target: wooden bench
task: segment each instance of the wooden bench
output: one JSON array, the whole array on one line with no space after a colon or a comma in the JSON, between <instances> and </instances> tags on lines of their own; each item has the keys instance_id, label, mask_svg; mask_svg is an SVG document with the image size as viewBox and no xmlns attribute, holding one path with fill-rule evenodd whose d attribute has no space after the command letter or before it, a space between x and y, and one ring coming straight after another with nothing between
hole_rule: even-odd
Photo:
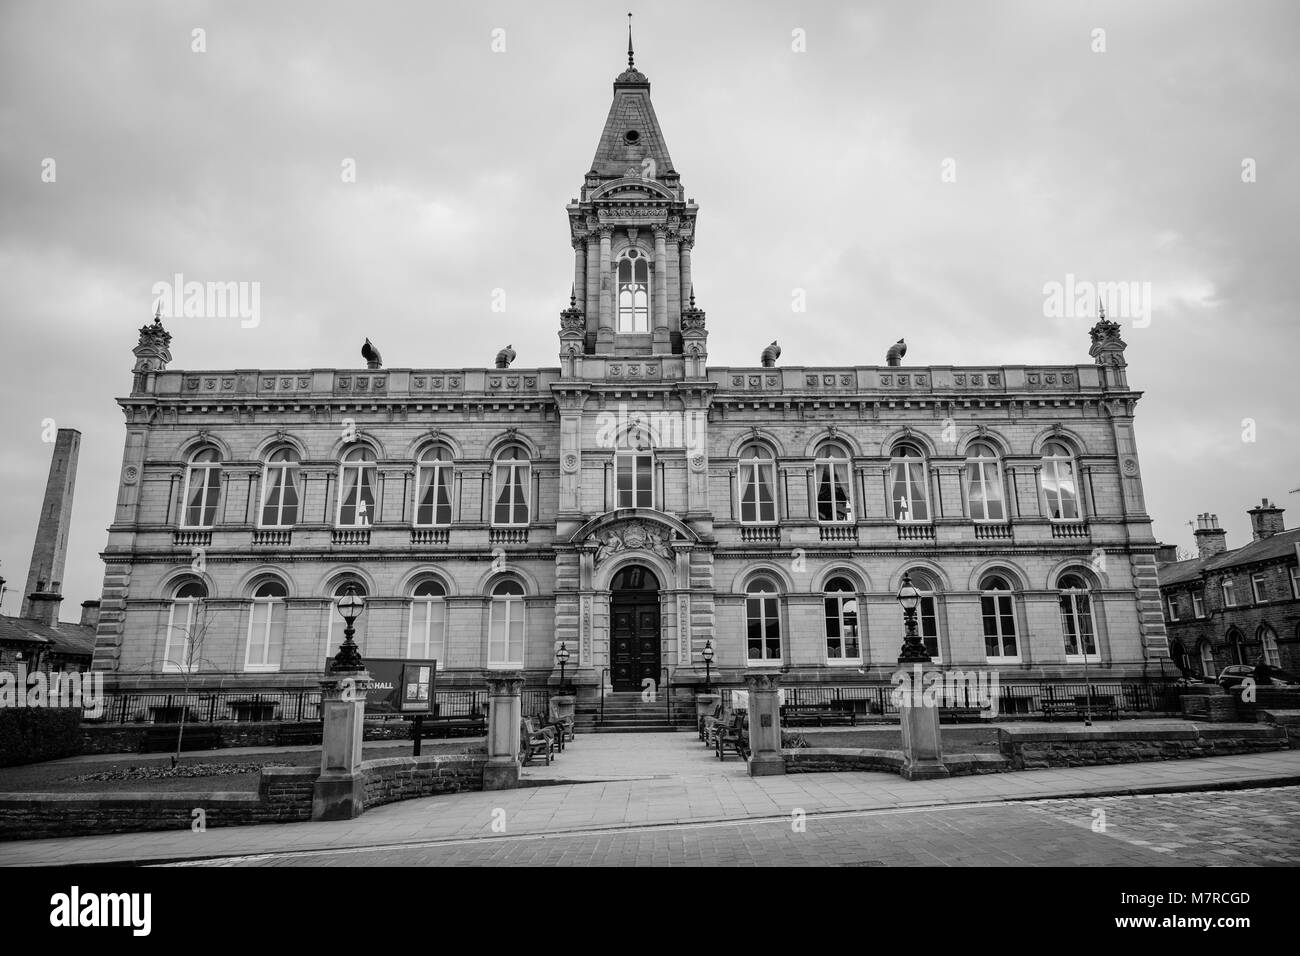
<instances>
[{"instance_id":1,"label":"wooden bench","mask_svg":"<svg viewBox=\"0 0 1300 956\"><path fill-rule=\"evenodd\" d=\"M1093 695L1089 701L1088 695L1076 695L1068 698L1041 698L1040 705L1043 715L1049 722L1054 720L1056 716L1081 717L1089 712L1095 718L1118 719L1118 707L1114 695Z\"/></svg>"},{"instance_id":2,"label":"wooden bench","mask_svg":"<svg viewBox=\"0 0 1300 956\"><path fill-rule=\"evenodd\" d=\"M715 751L719 761L725 761L727 749L729 745L743 761L748 757L747 714L736 712L728 723L716 725L714 734L715 740Z\"/></svg>"},{"instance_id":3,"label":"wooden bench","mask_svg":"<svg viewBox=\"0 0 1300 956\"><path fill-rule=\"evenodd\" d=\"M702 715L698 718L698 722L697 727L699 739L707 745L711 745L711 732L712 726L718 722L722 717L724 709L723 704L719 703L714 708L712 714Z\"/></svg>"},{"instance_id":4,"label":"wooden bench","mask_svg":"<svg viewBox=\"0 0 1300 956\"><path fill-rule=\"evenodd\" d=\"M523 764L528 765L534 757L540 756L545 758L545 762L549 766L553 758L554 750L554 742L551 736L541 731L537 730L530 720L526 718L520 723L520 751Z\"/></svg>"},{"instance_id":5,"label":"wooden bench","mask_svg":"<svg viewBox=\"0 0 1300 956\"><path fill-rule=\"evenodd\" d=\"M423 731L425 737L475 736L485 734L487 726L486 717L480 713L471 715L423 716Z\"/></svg>"},{"instance_id":6,"label":"wooden bench","mask_svg":"<svg viewBox=\"0 0 1300 956\"><path fill-rule=\"evenodd\" d=\"M834 725L843 725L856 726L856 712L852 709L851 702L842 702L851 706L838 706L833 702L815 704L785 705L781 706L781 721L783 725L792 726L804 724L813 724L817 726Z\"/></svg>"}]
</instances>

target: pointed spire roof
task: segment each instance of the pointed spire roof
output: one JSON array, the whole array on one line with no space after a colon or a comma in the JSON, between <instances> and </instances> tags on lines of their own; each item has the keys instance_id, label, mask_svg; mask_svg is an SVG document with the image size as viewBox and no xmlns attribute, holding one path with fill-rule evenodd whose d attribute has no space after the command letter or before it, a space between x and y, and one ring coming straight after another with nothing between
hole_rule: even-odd
<instances>
[{"instance_id":1,"label":"pointed spire roof","mask_svg":"<svg viewBox=\"0 0 1300 956\"><path fill-rule=\"evenodd\" d=\"M616 77L613 84L614 96L592 164L591 174L604 179L623 178L629 169L636 169L639 176L645 157L653 158L655 164L654 179L660 179L673 168L664 137L650 100L650 83L648 78L635 67L631 30L629 21L628 68Z\"/></svg>"}]
</instances>

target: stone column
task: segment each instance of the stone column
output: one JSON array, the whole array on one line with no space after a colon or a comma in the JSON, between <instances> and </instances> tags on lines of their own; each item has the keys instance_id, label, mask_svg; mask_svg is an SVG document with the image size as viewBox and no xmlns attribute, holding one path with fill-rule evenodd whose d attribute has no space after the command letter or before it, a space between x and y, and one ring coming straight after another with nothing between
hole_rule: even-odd
<instances>
[{"instance_id":1,"label":"stone column","mask_svg":"<svg viewBox=\"0 0 1300 956\"><path fill-rule=\"evenodd\" d=\"M600 235L599 284L599 304L598 351L607 354L612 353L614 337L614 277L611 272L611 238L613 226L601 226L599 230Z\"/></svg>"},{"instance_id":2,"label":"stone column","mask_svg":"<svg viewBox=\"0 0 1300 956\"><path fill-rule=\"evenodd\" d=\"M573 237L572 243L575 253L574 297L577 302L586 302L587 268L587 238L583 235Z\"/></svg>"},{"instance_id":3,"label":"stone column","mask_svg":"<svg viewBox=\"0 0 1300 956\"><path fill-rule=\"evenodd\" d=\"M371 682L368 671L330 673L320 682L322 691L323 730L321 772L313 789L312 820L339 820L356 818L364 811L364 787L361 773L364 713L367 691Z\"/></svg>"},{"instance_id":4,"label":"stone column","mask_svg":"<svg viewBox=\"0 0 1300 956\"><path fill-rule=\"evenodd\" d=\"M747 769L751 776L784 774L786 770L781 751L781 731L778 692L779 684L779 674L775 672L751 671L745 677L749 698L749 745L751 751Z\"/></svg>"},{"instance_id":5,"label":"stone column","mask_svg":"<svg viewBox=\"0 0 1300 956\"><path fill-rule=\"evenodd\" d=\"M521 693L524 679L521 671L498 671L487 674L490 704L487 743L487 763L484 770L483 791L517 788L520 773L519 744L522 715Z\"/></svg>"},{"instance_id":6,"label":"stone column","mask_svg":"<svg viewBox=\"0 0 1300 956\"><path fill-rule=\"evenodd\" d=\"M653 307L653 345L655 353L666 353L670 351L668 322L668 274L666 240L666 226L653 226L655 257L654 264Z\"/></svg>"},{"instance_id":7,"label":"stone column","mask_svg":"<svg viewBox=\"0 0 1300 956\"><path fill-rule=\"evenodd\" d=\"M693 244L693 239L684 237L680 242L679 250L681 287L680 296L683 303L688 302L692 293L692 275L691 252Z\"/></svg>"},{"instance_id":8,"label":"stone column","mask_svg":"<svg viewBox=\"0 0 1300 956\"><path fill-rule=\"evenodd\" d=\"M594 344L599 322L600 298L600 276L599 267L600 259L599 234L590 231L587 236L585 292L584 306L588 338L586 343L589 348Z\"/></svg>"},{"instance_id":9,"label":"stone column","mask_svg":"<svg viewBox=\"0 0 1300 956\"><path fill-rule=\"evenodd\" d=\"M938 702L931 693L931 704L926 704L924 695L926 675L933 674L942 681L941 668L930 663L919 664L913 663L910 667L910 680L898 688L903 757L902 775L905 779L914 780L947 777L949 773L942 759Z\"/></svg>"}]
</instances>

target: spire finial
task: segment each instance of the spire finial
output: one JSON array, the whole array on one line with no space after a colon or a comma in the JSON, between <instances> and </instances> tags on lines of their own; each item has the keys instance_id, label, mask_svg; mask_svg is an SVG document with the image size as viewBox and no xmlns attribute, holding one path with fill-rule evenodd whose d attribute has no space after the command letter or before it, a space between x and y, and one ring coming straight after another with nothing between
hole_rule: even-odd
<instances>
[{"instance_id":1,"label":"spire finial","mask_svg":"<svg viewBox=\"0 0 1300 956\"><path fill-rule=\"evenodd\" d=\"M576 308L576 284L571 284L570 308Z\"/></svg>"},{"instance_id":2,"label":"spire finial","mask_svg":"<svg viewBox=\"0 0 1300 956\"><path fill-rule=\"evenodd\" d=\"M628 59L628 64L629 68L634 68L634 56L632 36L632 18L633 14L630 11L627 15L629 20Z\"/></svg>"},{"instance_id":3,"label":"spire finial","mask_svg":"<svg viewBox=\"0 0 1300 956\"><path fill-rule=\"evenodd\" d=\"M1105 306L1104 302L1100 296L1098 298L1099 318L1102 322L1106 319Z\"/></svg>"},{"instance_id":4,"label":"spire finial","mask_svg":"<svg viewBox=\"0 0 1300 956\"><path fill-rule=\"evenodd\" d=\"M695 309L695 298L693 284L692 282L690 289L690 308Z\"/></svg>"}]
</instances>

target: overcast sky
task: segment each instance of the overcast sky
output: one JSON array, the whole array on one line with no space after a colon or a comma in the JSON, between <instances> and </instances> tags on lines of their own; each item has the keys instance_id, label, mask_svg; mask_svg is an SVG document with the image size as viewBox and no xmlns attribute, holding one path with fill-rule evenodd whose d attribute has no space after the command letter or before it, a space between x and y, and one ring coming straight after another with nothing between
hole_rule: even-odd
<instances>
[{"instance_id":1,"label":"overcast sky","mask_svg":"<svg viewBox=\"0 0 1300 956\"><path fill-rule=\"evenodd\" d=\"M1300 5L1293 2L989 3L710 2L656 3L636 16L636 47L675 166L700 210L693 271L699 304L709 312L711 363L754 365L767 342L781 340L784 364L881 364L887 345L906 335L909 364L1087 363L1089 316L1045 316L1044 284L1077 280L1151 283L1151 320L1126 321L1130 385L1145 392L1136 420L1148 503L1158 538L1192 548L1191 518L1217 511L1235 547L1250 538L1245 510L1266 495L1300 519L1300 451L1296 312ZM75 621L80 601L100 597L105 529L111 520L125 429L115 398L129 392L136 330L151 317L153 284L181 272L187 279L260 282L261 325L245 330L236 319L172 319L174 368L357 367L362 337L373 338L390 366L484 366L509 341L521 367L557 366L558 311L567 304L573 264L564 207L588 170L625 54L626 7L607 3L54 3L6 1L0 8L0 246L6 366L0 384L1 573L10 581L3 611L17 613L53 445L41 442L44 419L84 433L62 615ZM793 289L806 290L807 314L792 314ZM490 311L496 288L506 290L506 312ZM356 183L341 181L344 160L356 161ZM44 161L53 158L56 181L41 181ZM1242 441L1245 418L1255 420L1255 441Z\"/></svg>"}]
</instances>

